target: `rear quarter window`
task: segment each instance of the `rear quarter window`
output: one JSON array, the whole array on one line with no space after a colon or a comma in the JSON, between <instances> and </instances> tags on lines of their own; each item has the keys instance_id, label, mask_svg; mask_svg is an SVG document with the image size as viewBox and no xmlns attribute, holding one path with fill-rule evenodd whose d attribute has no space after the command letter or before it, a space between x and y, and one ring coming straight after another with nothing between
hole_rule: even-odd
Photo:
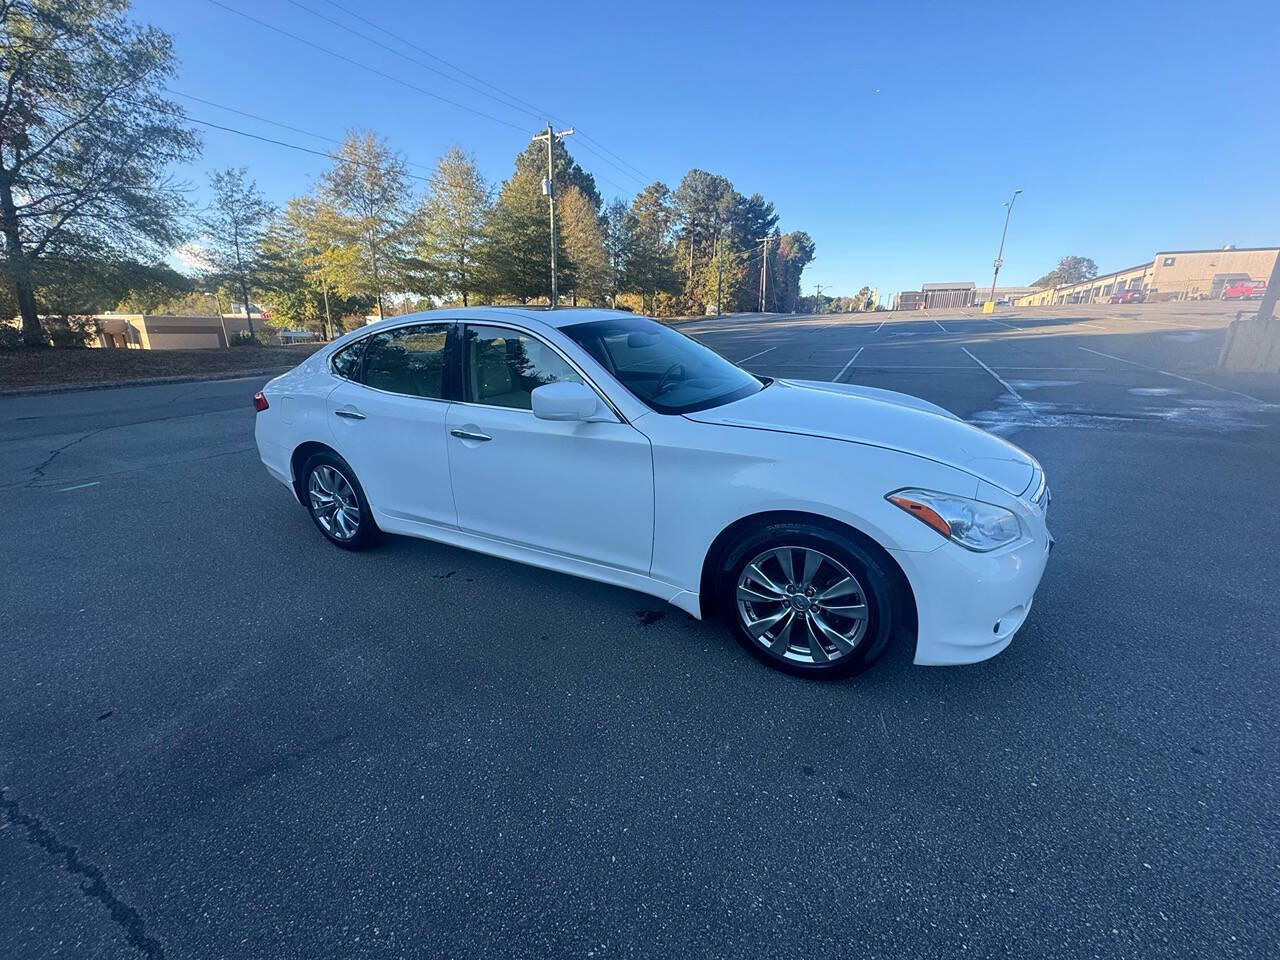
<instances>
[{"instance_id":1,"label":"rear quarter window","mask_svg":"<svg viewBox=\"0 0 1280 960\"><path fill-rule=\"evenodd\" d=\"M364 340L362 339L340 350L332 356L330 363L332 371L339 376L349 380L359 381L362 351L364 346Z\"/></svg>"}]
</instances>

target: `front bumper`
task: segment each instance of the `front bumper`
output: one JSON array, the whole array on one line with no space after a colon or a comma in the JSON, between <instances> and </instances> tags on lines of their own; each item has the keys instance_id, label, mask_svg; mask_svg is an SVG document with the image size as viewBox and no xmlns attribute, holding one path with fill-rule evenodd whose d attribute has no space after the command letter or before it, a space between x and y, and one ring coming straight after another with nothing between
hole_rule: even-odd
<instances>
[{"instance_id":1,"label":"front bumper","mask_svg":"<svg viewBox=\"0 0 1280 960\"><path fill-rule=\"evenodd\" d=\"M1046 566L1048 555L1053 542L1040 514L1031 524L1028 536L1014 545L989 553L975 553L948 542L927 553L891 551L906 575L916 599L918 628L915 663L921 665L955 665L979 662L994 656L1006 648L1025 621Z\"/></svg>"}]
</instances>

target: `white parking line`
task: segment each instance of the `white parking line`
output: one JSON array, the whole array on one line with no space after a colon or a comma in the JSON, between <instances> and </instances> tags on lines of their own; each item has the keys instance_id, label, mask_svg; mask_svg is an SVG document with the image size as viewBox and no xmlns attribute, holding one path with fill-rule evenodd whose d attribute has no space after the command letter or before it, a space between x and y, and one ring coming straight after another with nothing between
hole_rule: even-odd
<instances>
[{"instance_id":1,"label":"white parking line","mask_svg":"<svg viewBox=\"0 0 1280 960\"><path fill-rule=\"evenodd\" d=\"M757 353L736 362L740 365L775 349L776 347L770 347Z\"/></svg>"},{"instance_id":2,"label":"white parking line","mask_svg":"<svg viewBox=\"0 0 1280 960\"><path fill-rule=\"evenodd\" d=\"M55 492L69 492L94 487L100 485L100 480L78 484L61 488L60 488Z\"/></svg>"},{"instance_id":3,"label":"white parking line","mask_svg":"<svg viewBox=\"0 0 1280 960\"><path fill-rule=\"evenodd\" d=\"M975 356L967 349L967 348L961 347L962 351L987 372L1012 396L1019 401L1023 401L1022 396L1002 378L983 362Z\"/></svg>"},{"instance_id":4,"label":"white parking line","mask_svg":"<svg viewBox=\"0 0 1280 960\"><path fill-rule=\"evenodd\" d=\"M850 359L840 371L834 379L835 382L839 382L846 372L851 368L858 357L865 347L861 346L857 350Z\"/></svg>"},{"instance_id":5,"label":"white parking line","mask_svg":"<svg viewBox=\"0 0 1280 960\"><path fill-rule=\"evenodd\" d=\"M878 333L887 321L887 318L883 319L873 332Z\"/></svg>"},{"instance_id":6,"label":"white parking line","mask_svg":"<svg viewBox=\"0 0 1280 960\"><path fill-rule=\"evenodd\" d=\"M945 333L949 333L949 331L936 319L931 318L934 323Z\"/></svg>"},{"instance_id":7,"label":"white parking line","mask_svg":"<svg viewBox=\"0 0 1280 960\"><path fill-rule=\"evenodd\" d=\"M1159 374L1204 386L1219 391L1241 397L1260 404L1265 403L1265 401L1247 394L1193 378L1166 371L1144 364L1124 358L1083 347L1079 349L1104 357L1133 365Z\"/></svg>"},{"instance_id":8,"label":"white parking line","mask_svg":"<svg viewBox=\"0 0 1280 960\"><path fill-rule=\"evenodd\" d=\"M998 324L1009 329L1019 330L1024 329L990 317L986 318L990 322Z\"/></svg>"}]
</instances>

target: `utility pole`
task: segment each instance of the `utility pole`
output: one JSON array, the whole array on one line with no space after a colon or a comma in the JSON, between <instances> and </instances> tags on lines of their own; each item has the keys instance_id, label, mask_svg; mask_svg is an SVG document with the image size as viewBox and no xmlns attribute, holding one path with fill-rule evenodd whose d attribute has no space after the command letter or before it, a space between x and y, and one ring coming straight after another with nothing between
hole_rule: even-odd
<instances>
[{"instance_id":1,"label":"utility pole","mask_svg":"<svg viewBox=\"0 0 1280 960\"><path fill-rule=\"evenodd\" d=\"M819 314L821 307L821 299L822 285L817 283L816 289L814 314Z\"/></svg>"},{"instance_id":2,"label":"utility pole","mask_svg":"<svg viewBox=\"0 0 1280 960\"><path fill-rule=\"evenodd\" d=\"M990 296L982 312L993 312L997 279L999 270L1002 265L1002 253L1013 205L1021 191L1020 187L1014 191L1010 201L1006 202L1006 215L997 257L994 262L993 279Z\"/></svg>"},{"instance_id":3,"label":"utility pole","mask_svg":"<svg viewBox=\"0 0 1280 960\"><path fill-rule=\"evenodd\" d=\"M721 316L722 263L720 257L720 238L717 232L714 244L714 256L716 260L716 315Z\"/></svg>"},{"instance_id":4,"label":"utility pole","mask_svg":"<svg viewBox=\"0 0 1280 960\"><path fill-rule=\"evenodd\" d=\"M551 253L550 251L551 282L550 308L554 309L557 304L558 293L557 288L557 255L553 153L555 140L571 135L575 132L573 128L558 132L554 131L552 124L548 121L546 132L532 137L533 141L547 140L547 176L543 184L543 193L548 197L549 207Z\"/></svg>"},{"instance_id":5,"label":"utility pole","mask_svg":"<svg viewBox=\"0 0 1280 960\"><path fill-rule=\"evenodd\" d=\"M778 238L771 236L767 236L762 238L756 238L763 243L763 259L761 275L760 294L760 312L767 312L767 291L768 269L768 250L769 242Z\"/></svg>"}]
</instances>

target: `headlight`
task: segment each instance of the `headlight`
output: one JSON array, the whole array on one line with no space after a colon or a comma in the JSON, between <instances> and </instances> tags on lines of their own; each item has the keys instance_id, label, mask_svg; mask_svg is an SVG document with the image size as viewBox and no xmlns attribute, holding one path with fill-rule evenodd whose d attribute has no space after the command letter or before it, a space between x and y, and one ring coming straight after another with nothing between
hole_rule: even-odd
<instances>
[{"instance_id":1,"label":"headlight","mask_svg":"<svg viewBox=\"0 0 1280 960\"><path fill-rule=\"evenodd\" d=\"M987 552L1014 542L1022 535L1021 524L1012 512L999 506L959 496L932 491L909 488L886 494L886 499L961 546L977 552Z\"/></svg>"}]
</instances>

